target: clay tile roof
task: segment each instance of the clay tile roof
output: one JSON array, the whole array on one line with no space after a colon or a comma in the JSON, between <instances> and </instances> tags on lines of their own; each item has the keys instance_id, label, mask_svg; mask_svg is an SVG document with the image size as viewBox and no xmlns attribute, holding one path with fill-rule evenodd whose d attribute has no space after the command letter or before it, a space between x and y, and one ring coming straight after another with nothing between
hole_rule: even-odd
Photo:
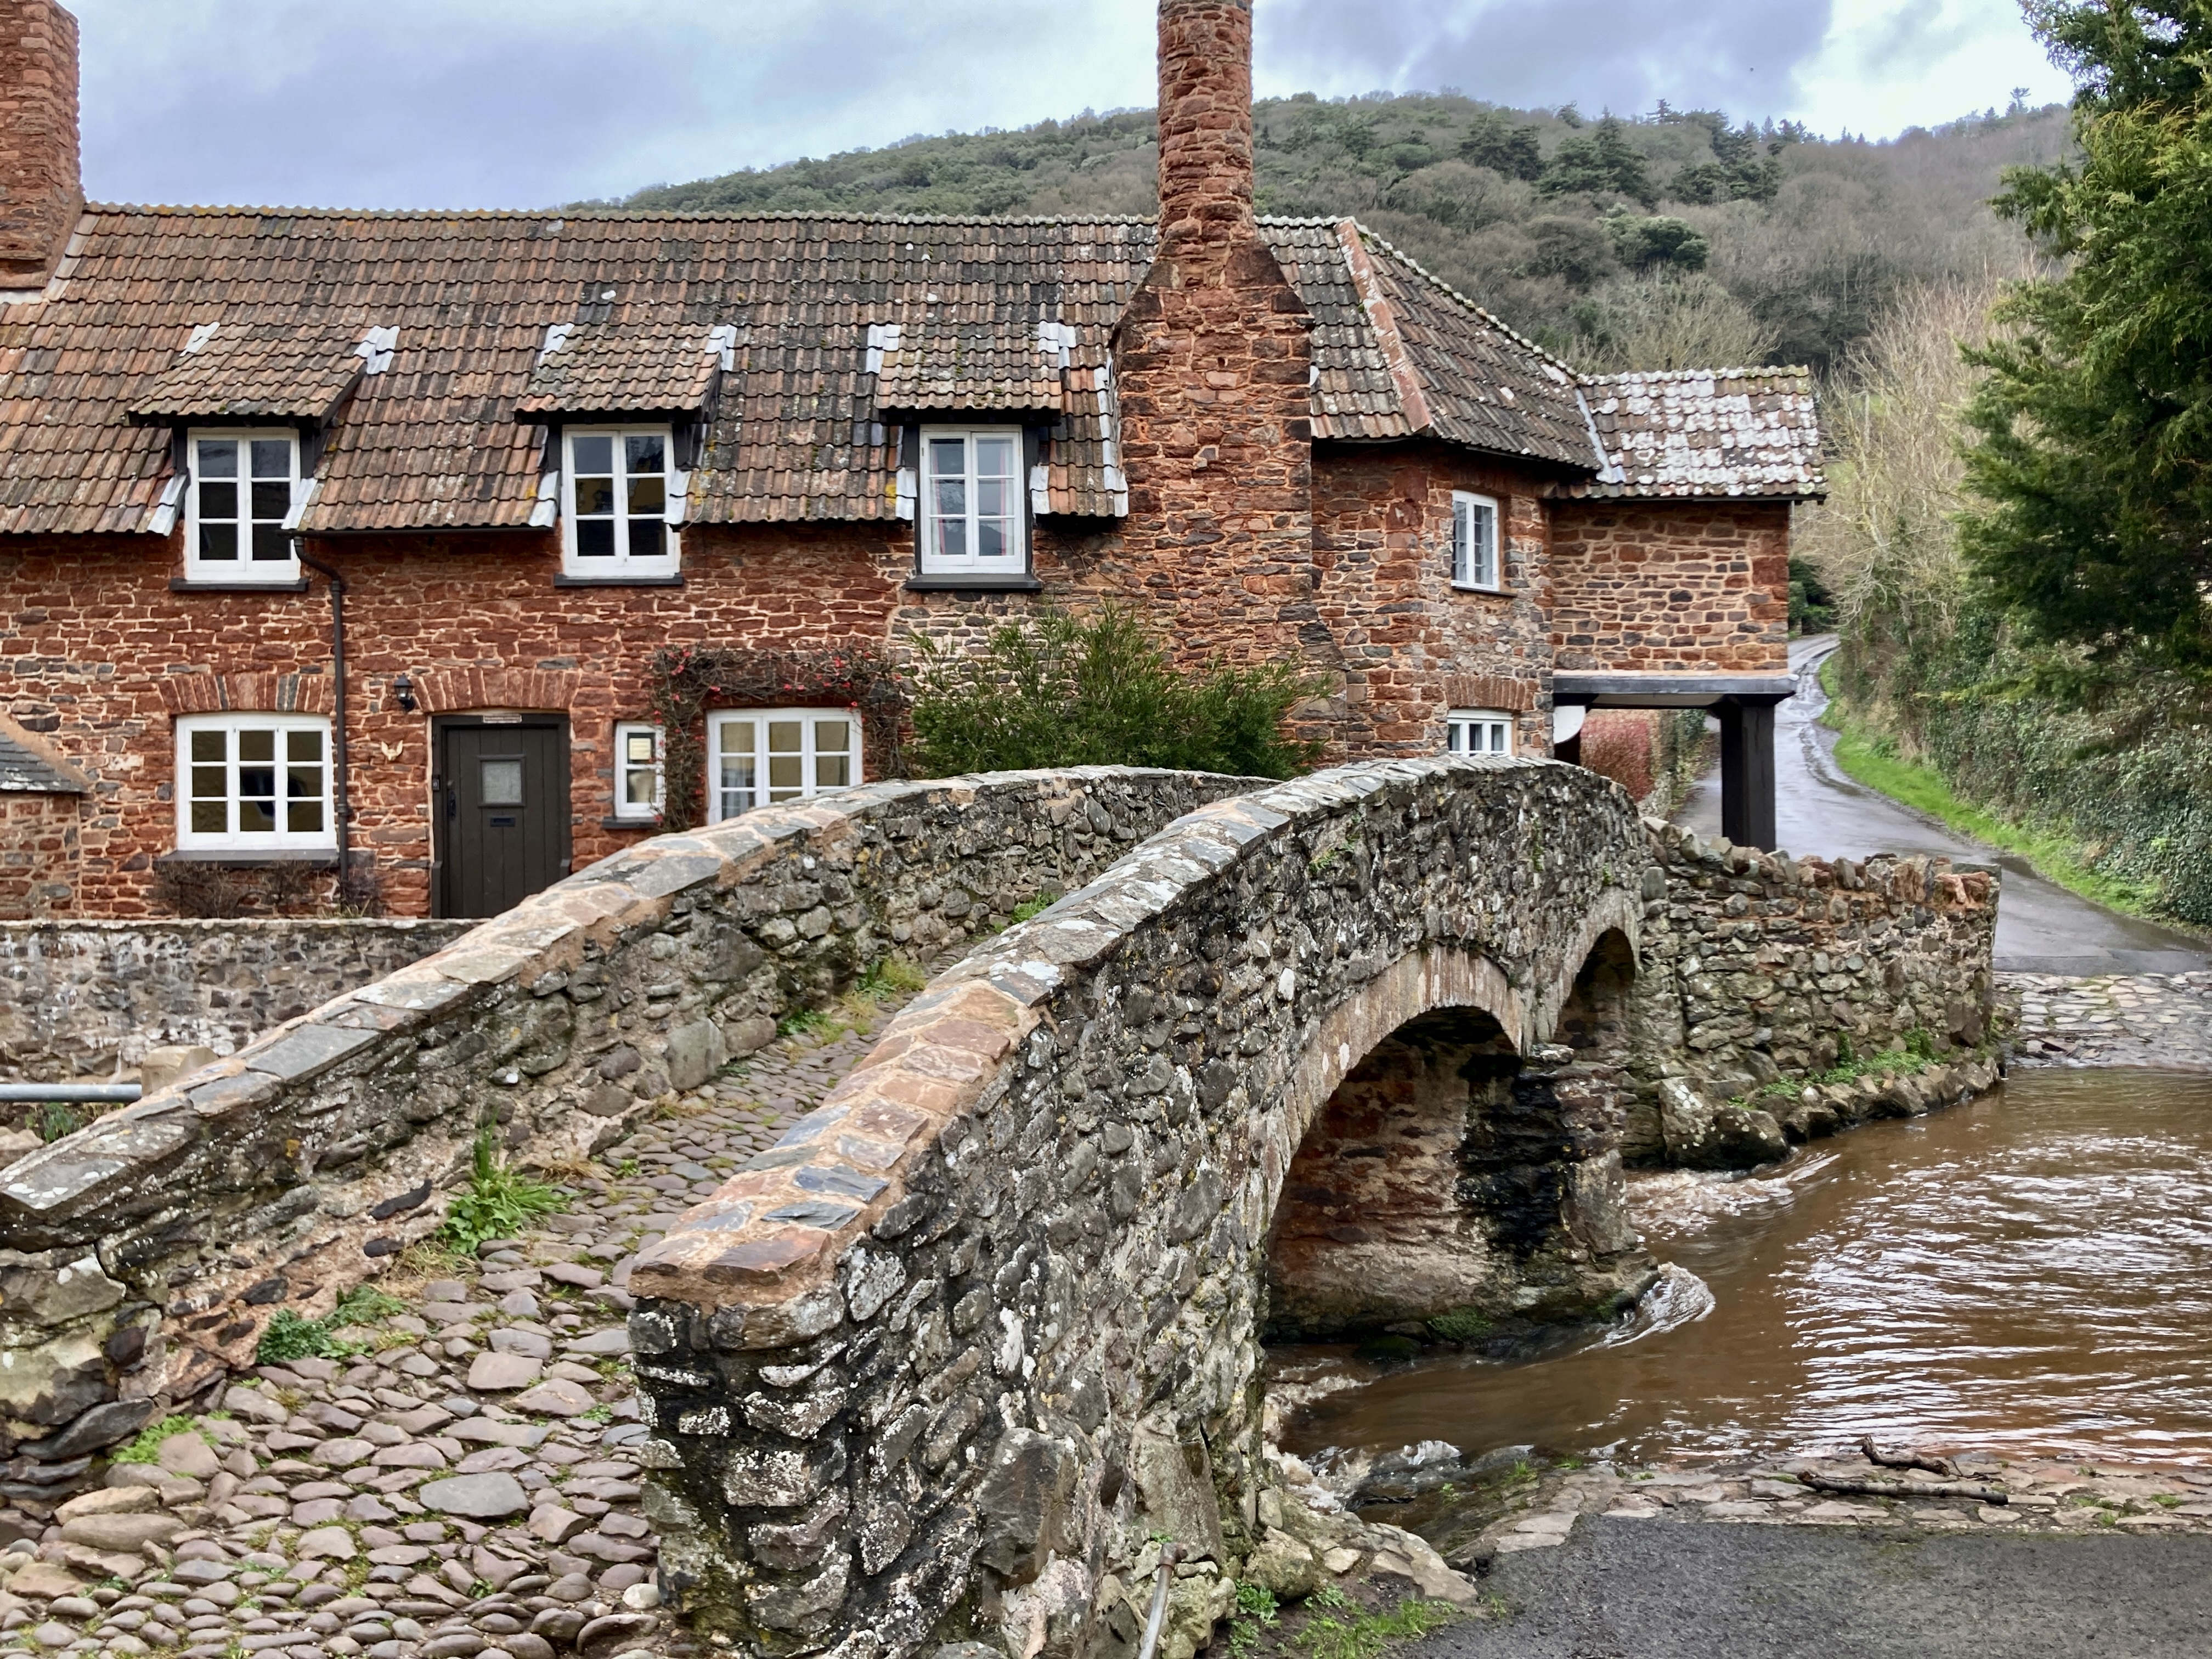
<instances>
[{"instance_id":1,"label":"clay tile roof","mask_svg":"<svg viewBox=\"0 0 2212 1659\"><path fill-rule=\"evenodd\" d=\"M881 356L876 386L877 405L884 410L1060 411L1064 406L1062 367L1079 343L1072 327L1062 336L1055 319L1029 324L1000 320L951 320L927 313L917 322L875 330Z\"/></svg>"},{"instance_id":2,"label":"clay tile roof","mask_svg":"<svg viewBox=\"0 0 2212 1659\"><path fill-rule=\"evenodd\" d=\"M1050 416L1041 505L1052 513L1103 516L1127 512L1109 337L1152 260L1154 226L1137 219L971 219L817 215L404 213L92 207L42 298L0 304L0 535L142 532L169 479L168 435L143 419L334 416L304 530L318 532L520 527L537 501L541 442L532 414L708 410L704 448L692 475L692 523L893 519L899 514L897 408L1033 411ZM1571 373L1376 237L1346 222L1269 220L1261 231L1313 313L1316 433L1336 440L1435 439L1553 464L1586 479L1607 464ZM1802 491L1815 460L1808 385L1771 376L1741 394L1763 427L1719 446L1697 423L1743 413L1722 393L1693 411L1674 393L1594 382L1636 491ZM380 374L355 354L373 328L397 334ZM555 325L569 330L562 349L539 362ZM196 354L180 349L209 322L218 325Z\"/></svg>"},{"instance_id":3,"label":"clay tile roof","mask_svg":"<svg viewBox=\"0 0 2212 1659\"><path fill-rule=\"evenodd\" d=\"M179 348L167 367L128 397L128 414L139 420L276 418L324 419L335 410L363 372L367 361L358 351L361 332L319 319L305 323L271 320L199 325L177 341Z\"/></svg>"},{"instance_id":4,"label":"clay tile roof","mask_svg":"<svg viewBox=\"0 0 2212 1659\"><path fill-rule=\"evenodd\" d=\"M1620 470L1620 478L1577 482L1571 493L1589 496L1814 498L1826 492L1814 390L1808 369L1750 368L1590 377L1583 388L1599 438Z\"/></svg>"},{"instance_id":5,"label":"clay tile roof","mask_svg":"<svg viewBox=\"0 0 2212 1659\"><path fill-rule=\"evenodd\" d=\"M1386 241L1349 221L1267 220L1261 228L1315 316L1316 435L1342 440L1382 440L1423 434L1480 450L1547 461L1583 472L1596 471L1600 460L1576 398L1576 377L1571 370L1433 276Z\"/></svg>"},{"instance_id":6,"label":"clay tile roof","mask_svg":"<svg viewBox=\"0 0 2212 1659\"><path fill-rule=\"evenodd\" d=\"M702 410L711 394L726 349L734 343L737 330L728 324L712 329L695 324L552 325L514 410L520 416L582 413L677 413Z\"/></svg>"}]
</instances>

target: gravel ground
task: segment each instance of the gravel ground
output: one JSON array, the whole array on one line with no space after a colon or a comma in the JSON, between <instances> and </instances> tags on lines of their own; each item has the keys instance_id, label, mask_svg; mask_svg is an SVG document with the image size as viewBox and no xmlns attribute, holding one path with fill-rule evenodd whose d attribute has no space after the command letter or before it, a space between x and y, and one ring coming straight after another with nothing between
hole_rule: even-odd
<instances>
[{"instance_id":1,"label":"gravel ground","mask_svg":"<svg viewBox=\"0 0 2212 1659\"><path fill-rule=\"evenodd\" d=\"M639 1510L641 1474L631 1449L644 1437L626 1361L629 1264L677 1216L815 1104L866 1048L888 1009L847 1031L823 1030L770 1046L714 1084L665 1104L654 1118L582 1169L556 1172L574 1194L568 1207L517 1239L489 1243L473 1262L457 1258L379 1282L407 1311L337 1335L370 1343L374 1352L340 1360L303 1358L232 1379L216 1404L159 1441L155 1462L113 1464L102 1486L43 1516L19 1509L1 1514L0 1652L369 1659L543 1659L696 1653L693 1639L658 1608L655 1537Z\"/></svg>"}]
</instances>

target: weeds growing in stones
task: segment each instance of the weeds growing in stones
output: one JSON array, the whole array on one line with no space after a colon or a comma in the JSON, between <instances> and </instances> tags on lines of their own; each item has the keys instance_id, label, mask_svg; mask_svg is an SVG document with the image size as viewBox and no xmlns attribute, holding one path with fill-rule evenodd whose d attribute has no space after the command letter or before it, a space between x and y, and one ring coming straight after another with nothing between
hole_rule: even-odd
<instances>
[{"instance_id":1,"label":"weeds growing in stones","mask_svg":"<svg viewBox=\"0 0 2212 1659\"><path fill-rule=\"evenodd\" d=\"M471 1253L487 1239L510 1237L537 1219L559 1211L567 1197L564 1188L526 1177L499 1157L494 1126L487 1124L479 1131L473 1149L470 1186L453 1200L438 1236L456 1247Z\"/></svg>"},{"instance_id":2,"label":"weeds growing in stones","mask_svg":"<svg viewBox=\"0 0 2212 1659\"><path fill-rule=\"evenodd\" d=\"M1312 1619L1299 1636L1299 1644L1316 1659L1376 1659L1389 1647L1421 1638L1461 1617L1458 1610L1445 1603L1408 1599L1388 1613L1358 1612L1344 1618L1325 1617Z\"/></svg>"},{"instance_id":3,"label":"weeds growing in stones","mask_svg":"<svg viewBox=\"0 0 2212 1659\"><path fill-rule=\"evenodd\" d=\"M166 1418L144 1428L130 1443L111 1455L112 1462L122 1464L151 1464L157 1462L160 1444L170 1437L190 1428L191 1419L179 1415Z\"/></svg>"},{"instance_id":4,"label":"weeds growing in stones","mask_svg":"<svg viewBox=\"0 0 2212 1659\"><path fill-rule=\"evenodd\" d=\"M1231 1654L1243 1659L1255 1650L1262 1630L1278 1624L1278 1602L1273 1592L1266 1586L1247 1581L1237 1583L1236 1611L1230 1627L1229 1645Z\"/></svg>"}]
</instances>

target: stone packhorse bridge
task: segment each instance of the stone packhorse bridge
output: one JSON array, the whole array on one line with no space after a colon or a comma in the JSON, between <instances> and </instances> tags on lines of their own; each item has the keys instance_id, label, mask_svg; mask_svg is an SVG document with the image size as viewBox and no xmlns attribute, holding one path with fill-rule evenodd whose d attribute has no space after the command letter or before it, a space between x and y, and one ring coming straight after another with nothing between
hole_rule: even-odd
<instances>
[{"instance_id":1,"label":"stone packhorse bridge","mask_svg":"<svg viewBox=\"0 0 2212 1659\"><path fill-rule=\"evenodd\" d=\"M629 1281L665 1588L696 1617L769 1651L872 1659L972 1632L1026 1655L1119 1652L1133 1639L1148 1538L1164 1532L1196 1553L1181 1598L1218 1596L1269 1534L1256 1374L1261 1336L1407 1328L1455 1340L1613 1310L1651 1273L1621 1206L1621 1155L1744 1162L1899 1102L1810 1088L1741 1100L1765 1084L1919 1036L1939 1048L1979 1042L1989 1012L1992 879L1916 860L1828 865L1704 845L1638 820L1617 787L1571 766L1497 760L1362 764L1284 785L1108 769L875 786L654 842L590 868L433 956L282 1027L217 1066L33 1155L0 1176L0 1404L46 1457L107 1445L243 1360L276 1307L317 1310L434 1221L483 1121L526 1157L604 1143L623 1120L771 1038L779 1016L833 994L891 951L933 957L1042 894L1059 902L972 951L913 1001L829 1102L639 1260ZM1919 1090L1924 1097L1987 1080L1970 1065Z\"/></svg>"}]
</instances>

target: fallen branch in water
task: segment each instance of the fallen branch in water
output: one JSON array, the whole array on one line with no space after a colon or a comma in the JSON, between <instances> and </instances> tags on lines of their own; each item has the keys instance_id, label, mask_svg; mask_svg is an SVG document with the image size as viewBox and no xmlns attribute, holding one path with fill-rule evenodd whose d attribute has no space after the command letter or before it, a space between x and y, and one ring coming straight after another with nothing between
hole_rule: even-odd
<instances>
[{"instance_id":1,"label":"fallen branch in water","mask_svg":"<svg viewBox=\"0 0 2212 1659\"><path fill-rule=\"evenodd\" d=\"M1877 1445L1870 1434L1862 1437L1861 1450L1869 1462L1886 1468L1921 1469L1943 1478L1954 1480L1960 1478L1961 1471L1954 1460L1908 1449L1884 1449Z\"/></svg>"},{"instance_id":2,"label":"fallen branch in water","mask_svg":"<svg viewBox=\"0 0 2212 1659\"><path fill-rule=\"evenodd\" d=\"M2008 1493L2005 1489L1973 1481L1954 1480L1928 1481L1834 1475L1810 1471L1797 1477L1805 1484L1817 1490L1833 1493L1892 1498L1970 1498L1995 1506L2008 1504Z\"/></svg>"}]
</instances>

